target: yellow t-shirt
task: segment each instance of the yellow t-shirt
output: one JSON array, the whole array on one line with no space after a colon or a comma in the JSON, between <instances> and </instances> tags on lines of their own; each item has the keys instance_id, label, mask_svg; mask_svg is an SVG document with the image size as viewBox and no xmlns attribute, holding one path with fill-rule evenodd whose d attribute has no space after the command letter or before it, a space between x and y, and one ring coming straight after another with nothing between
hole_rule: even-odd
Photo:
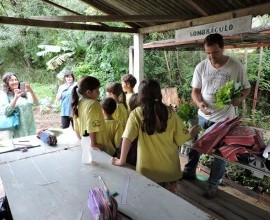
<instances>
[{"instance_id":1,"label":"yellow t-shirt","mask_svg":"<svg viewBox=\"0 0 270 220\"><path fill-rule=\"evenodd\" d=\"M115 111L112 116L115 120L117 120L121 122L123 126L124 129L125 127L127 122L128 116L128 112L125 106L123 106L125 105L121 103L117 103L117 107Z\"/></svg>"},{"instance_id":2,"label":"yellow t-shirt","mask_svg":"<svg viewBox=\"0 0 270 220\"><path fill-rule=\"evenodd\" d=\"M82 136L85 132L89 133L96 132L96 142L104 147L104 151L109 154L112 155L116 152L112 144L108 137L106 129L104 117L102 112L102 108L100 104L97 100L91 99L82 98L79 102L78 105L78 117L74 117L74 130L78 132Z\"/></svg>"},{"instance_id":3,"label":"yellow t-shirt","mask_svg":"<svg viewBox=\"0 0 270 220\"><path fill-rule=\"evenodd\" d=\"M108 136L110 140L113 144L115 148L119 148L120 147L121 137L122 139L123 129L124 131L122 124L118 121L114 119L110 120L105 120L106 128Z\"/></svg>"},{"instance_id":4,"label":"yellow t-shirt","mask_svg":"<svg viewBox=\"0 0 270 220\"><path fill-rule=\"evenodd\" d=\"M124 132L122 137L128 139L132 142L138 136L137 160L136 171L156 182L169 182L178 180L181 176L181 171L178 147L187 141L190 137L187 129L177 114L171 110L169 110L169 116L167 124L167 128L165 132L161 133L156 133L152 135L148 135L146 132L142 132L141 126L143 120L142 111L141 107L138 107L131 112Z\"/></svg>"},{"instance_id":5,"label":"yellow t-shirt","mask_svg":"<svg viewBox=\"0 0 270 220\"><path fill-rule=\"evenodd\" d=\"M131 97L134 93L126 93L126 102L128 109L128 113L130 113L130 105L129 104Z\"/></svg>"}]
</instances>

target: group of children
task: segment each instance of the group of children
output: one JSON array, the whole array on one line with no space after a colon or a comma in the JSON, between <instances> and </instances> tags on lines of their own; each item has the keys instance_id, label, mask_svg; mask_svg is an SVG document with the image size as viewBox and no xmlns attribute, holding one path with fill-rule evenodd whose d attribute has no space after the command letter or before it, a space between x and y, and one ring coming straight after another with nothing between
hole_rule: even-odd
<instances>
[{"instance_id":1,"label":"group of children","mask_svg":"<svg viewBox=\"0 0 270 220\"><path fill-rule=\"evenodd\" d=\"M106 98L100 102L98 100L99 96L100 82L95 77L87 76L81 79L78 83L78 85L73 88L71 105L73 114L74 128L79 138L82 136L89 136L91 141L91 148L98 149L104 151L112 156L118 155L122 136L129 114L129 102L126 101L126 94L128 94L129 99L133 93L133 89L136 83L136 79L132 74L127 74L122 77L122 83L110 83L106 85Z\"/></svg>"},{"instance_id":2,"label":"group of children","mask_svg":"<svg viewBox=\"0 0 270 220\"><path fill-rule=\"evenodd\" d=\"M136 83L136 78L130 74L126 74L121 79L122 83L109 83L106 87L106 98L100 102L98 101L100 84L99 80L90 76L83 77L74 88L72 95L72 108L73 112L74 128L79 138L83 136L89 136L92 148L104 151L112 156L111 163L120 166L129 163L136 166L136 171L156 182L162 184L176 181L181 178L181 170L178 149L185 142L198 134L199 127L195 126L188 130L176 113L162 102L161 88L158 82L153 80L145 80L140 83L137 94L134 94L133 89Z\"/></svg>"}]
</instances>

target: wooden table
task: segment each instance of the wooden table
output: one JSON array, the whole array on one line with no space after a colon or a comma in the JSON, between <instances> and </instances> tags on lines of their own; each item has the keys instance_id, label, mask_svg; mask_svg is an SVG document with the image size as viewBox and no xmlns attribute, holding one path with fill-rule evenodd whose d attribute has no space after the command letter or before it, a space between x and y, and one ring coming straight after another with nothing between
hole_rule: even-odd
<instances>
[{"instance_id":1,"label":"wooden table","mask_svg":"<svg viewBox=\"0 0 270 220\"><path fill-rule=\"evenodd\" d=\"M52 152L66 149L80 146L80 142L76 135L72 129L62 129L63 133L57 137L58 142L56 146L50 146L46 144L39 139L34 135L25 137L18 138L11 140L7 140L0 142L0 164L3 163L19 160L30 157L48 153L52 153ZM22 148L27 145L31 145L35 146L34 148L30 148L27 152L23 152L19 150L11 153L4 153L4 152L12 150L17 147L21 147Z\"/></svg>"},{"instance_id":2,"label":"wooden table","mask_svg":"<svg viewBox=\"0 0 270 220\"><path fill-rule=\"evenodd\" d=\"M119 210L134 219L143 220L191 219L209 219L209 215L181 198L171 193L145 177L134 171L125 167L117 167L110 164L110 156L103 152L93 151L93 164L87 165L81 163L81 156L82 152L81 147L61 147L61 143L58 149L47 146L43 146L31 149L27 153L15 152L0 154L0 173L11 210L14 219L36 219L46 219L68 220L91 219L87 204L87 199L90 188L100 186L98 175L103 178L111 192L118 192L119 195L115 197L119 205ZM24 157L18 157L18 154L24 155ZM127 197L125 197L125 190L127 190Z\"/></svg>"}]
</instances>

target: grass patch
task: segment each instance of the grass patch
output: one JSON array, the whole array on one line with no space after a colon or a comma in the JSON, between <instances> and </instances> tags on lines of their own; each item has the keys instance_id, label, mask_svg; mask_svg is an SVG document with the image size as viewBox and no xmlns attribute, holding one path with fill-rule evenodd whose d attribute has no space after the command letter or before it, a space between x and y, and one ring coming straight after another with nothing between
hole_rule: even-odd
<instances>
[{"instance_id":1,"label":"grass patch","mask_svg":"<svg viewBox=\"0 0 270 220\"><path fill-rule=\"evenodd\" d=\"M38 98L39 99L50 98L51 101L54 101L55 99L56 94L57 90L57 86L54 84L47 84L35 83L31 83L31 86L35 93Z\"/></svg>"}]
</instances>

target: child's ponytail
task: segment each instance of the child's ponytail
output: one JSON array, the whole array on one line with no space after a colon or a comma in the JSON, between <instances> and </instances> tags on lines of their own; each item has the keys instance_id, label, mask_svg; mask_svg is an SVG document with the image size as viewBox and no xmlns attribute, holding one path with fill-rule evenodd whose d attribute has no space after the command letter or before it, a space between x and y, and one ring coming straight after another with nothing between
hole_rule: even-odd
<instances>
[{"instance_id":1,"label":"child's ponytail","mask_svg":"<svg viewBox=\"0 0 270 220\"><path fill-rule=\"evenodd\" d=\"M72 90L72 100L71 104L73 117L76 116L74 117L78 117L78 108L77 108L79 100L79 96L77 92L78 86L76 85Z\"/></svg>"},{"instance_id":2,"label":"child's ponytail","mask_svg":"<svg viewBox=\"0 0 270 220\"><path fill-rule=\"evenodd\" d=\"M128 107L126 103L126 95L124 91L122 89L121 94L119 97L119 101L124 105L127 110L128 108Z\"/></svg>"}]
</instances>

